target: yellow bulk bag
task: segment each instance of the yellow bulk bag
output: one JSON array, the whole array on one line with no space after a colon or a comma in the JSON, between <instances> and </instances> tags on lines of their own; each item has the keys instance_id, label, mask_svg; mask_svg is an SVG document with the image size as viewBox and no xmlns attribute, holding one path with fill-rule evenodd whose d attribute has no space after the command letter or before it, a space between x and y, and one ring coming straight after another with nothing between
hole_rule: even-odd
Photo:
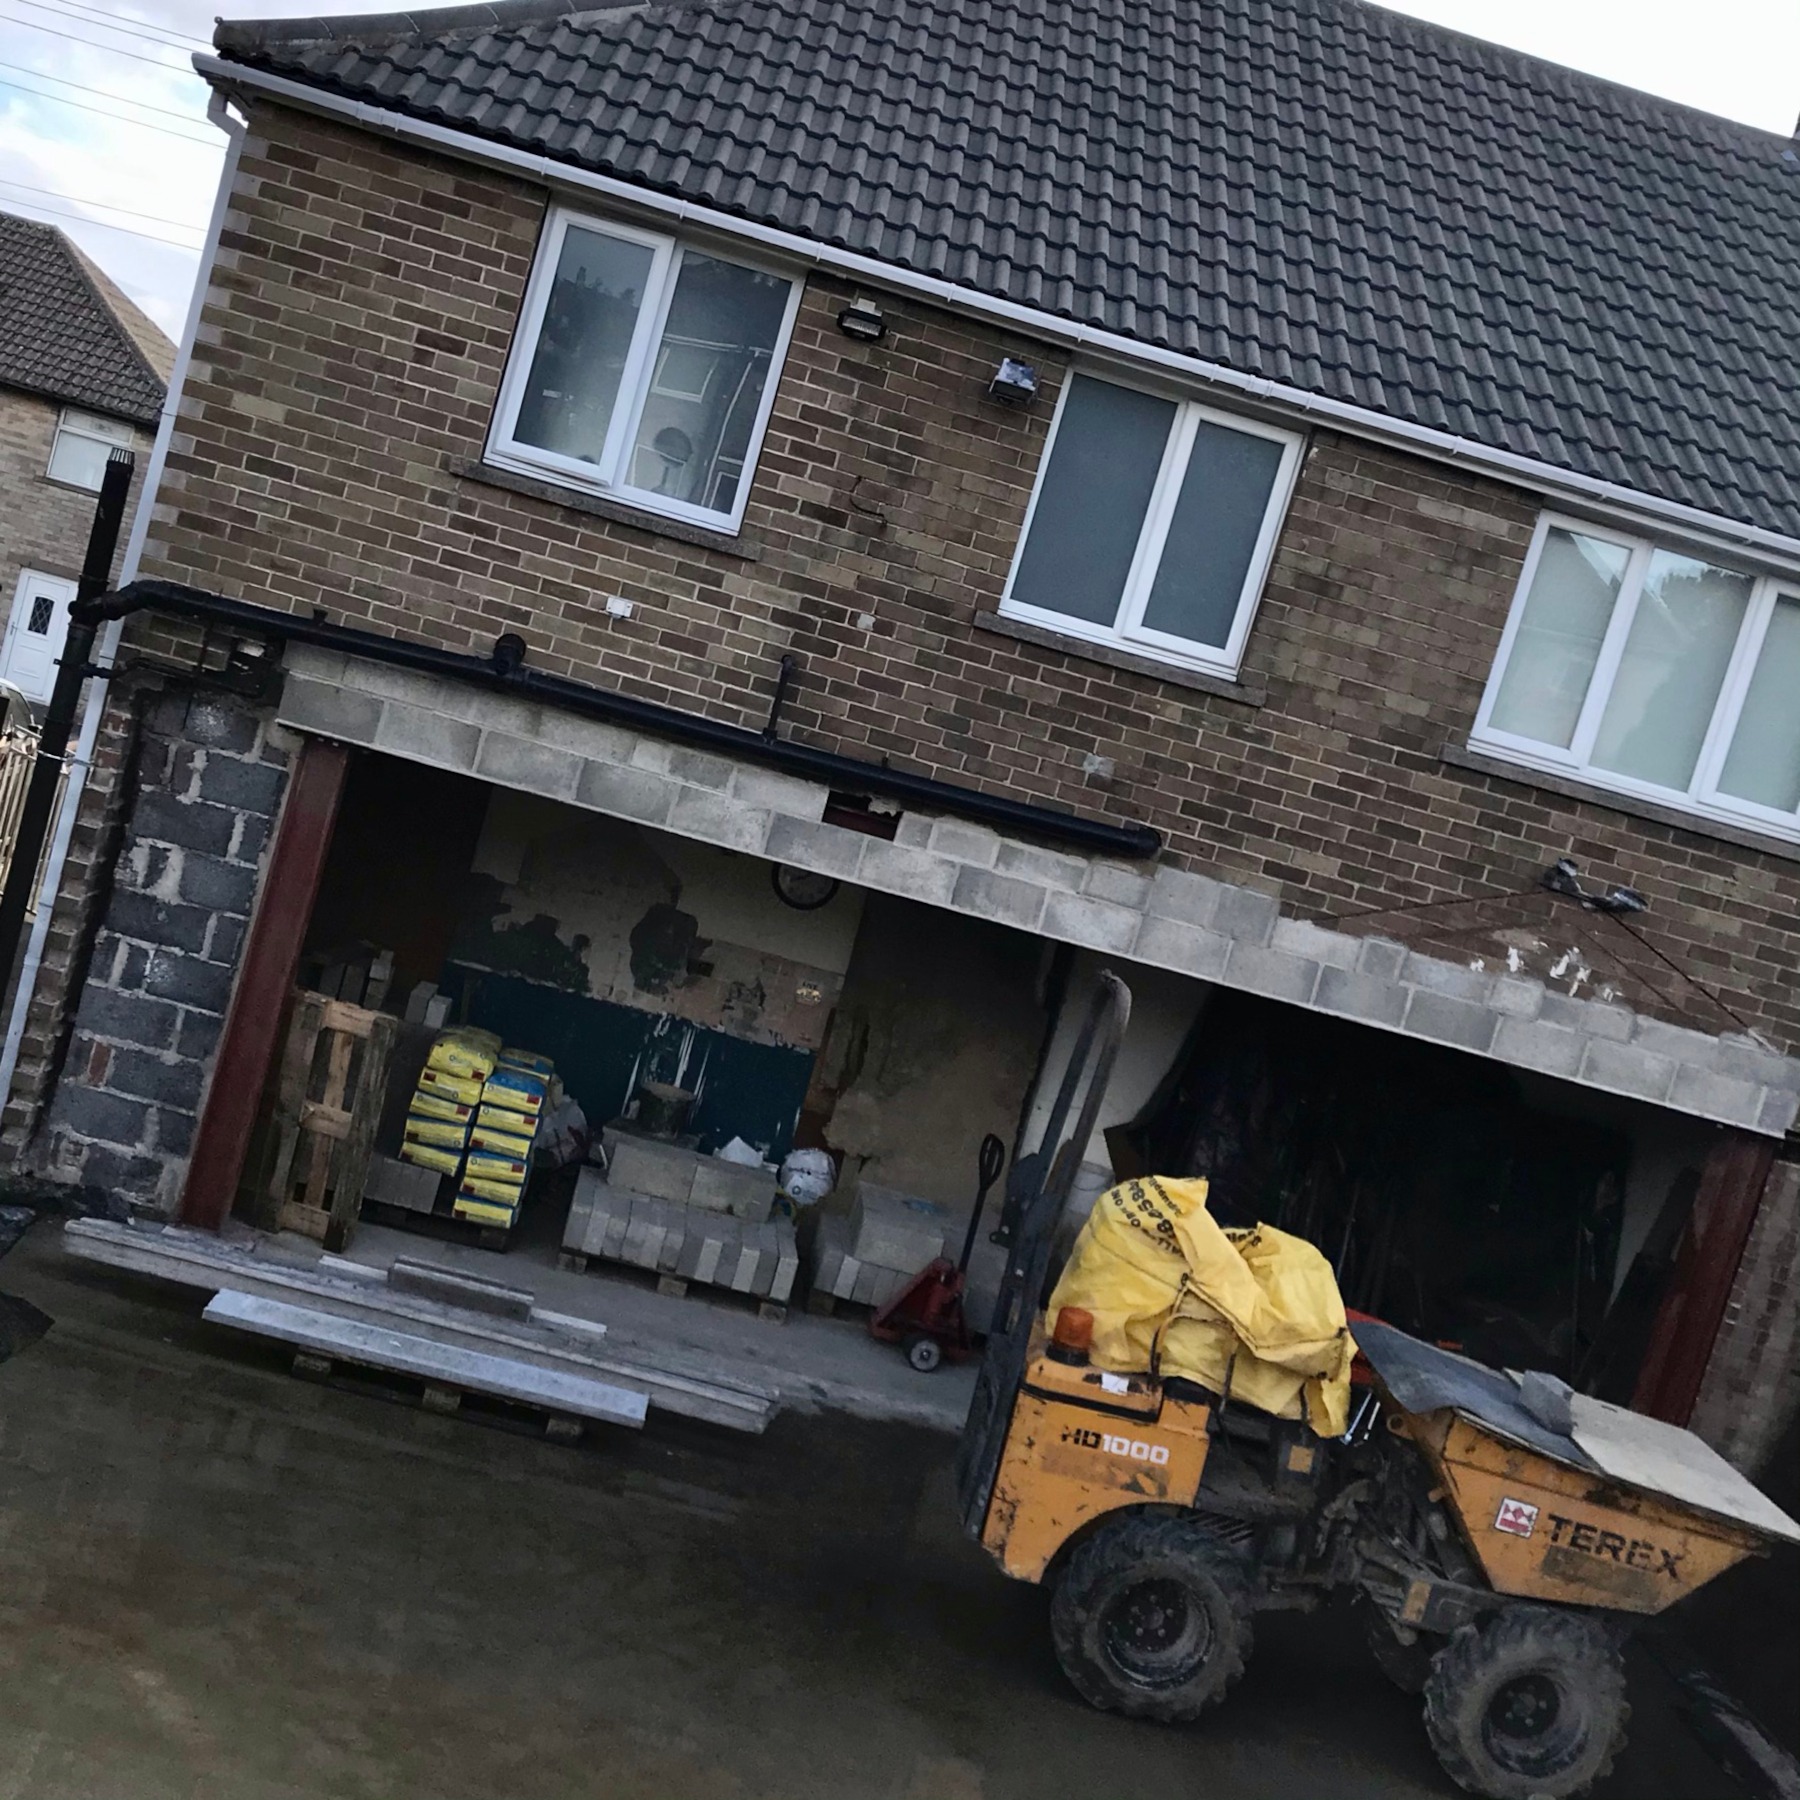
<instances>
[{"instance_id":1,"label":"yellow bulk bag","mask_svg":"<svg viewBox=\"0 0 1800 1800\"><path fill-rule=\"evenodd\" d=\"M493 1071L499 1061L502 1045L498 1036L474 1027L463 1026L446 1030L435 1039L427 1059L427 1066L444 1074L464 1079L485 1080Z\"/></svg>"},{"instance_id":2,"label":"yellow bulk bag","mask_svg":"<svg viewBox=\"0 0 1800 1800\"><path fill-rule=\"evenodd\" d=\"M1305 1417L1321 1435L1338 1435L1347 1427L1350 1365L1355 1352L1331 1267L1314 1246L1269 1226L1227 1232L1206 1211L1206 1181L1152 1178L1122 1184L1100 1195L1050 1303L1051 1319L1062 1306L1080 1306L1094 1315L1093 1361L1101 1368L1127 1372L1158 1368L1281 1417Z\"/></svg>"}]
</instances>

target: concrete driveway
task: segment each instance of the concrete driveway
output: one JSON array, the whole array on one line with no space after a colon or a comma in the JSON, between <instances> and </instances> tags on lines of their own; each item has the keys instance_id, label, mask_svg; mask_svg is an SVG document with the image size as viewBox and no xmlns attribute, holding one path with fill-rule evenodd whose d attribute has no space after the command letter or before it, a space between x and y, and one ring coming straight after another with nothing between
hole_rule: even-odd
<instances>
[{"instance_id":1,"label":"concrete driveway","mask_svg":"<svg viewBox=\"0 0 1800 1800\"><path fill-rule=\"evenodd\" d=\"M1245 1683L1210 1724L1186 1731L1131 1724L1089 1712L1063 1684L1049 1651L1041 1594L1007 1582L957 1533L944 1435L832 1416L782 1419L763 1439L661 1425L573 1449L294 1380L280 1360L199 1322L199 1297L74 1264L42 1223L0 1265L0 1285L53 1316L50 1334L0 1367L0 1800L559 1800L1069 1800L1201 1796L1215 1800L1400 1800L1448 1794L1409 1702L1376 1676L1348 1619L1270 1618ZM1731 1800L1737 1793L1679 1726L1654 1673L1640 1667L1635 1741L1604 1794L1628 1800Z\"/></svg>"}]
</instances>

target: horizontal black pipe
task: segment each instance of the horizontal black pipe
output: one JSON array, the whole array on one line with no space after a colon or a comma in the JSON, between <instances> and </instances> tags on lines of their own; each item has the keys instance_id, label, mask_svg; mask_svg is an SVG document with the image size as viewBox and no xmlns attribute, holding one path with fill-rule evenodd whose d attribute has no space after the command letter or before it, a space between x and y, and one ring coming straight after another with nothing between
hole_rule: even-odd
<instances>
[{"instance_id":1,"label":"horizontal black pipe","mask_svg":"<svg viewBox=\"0 0 1800 1800\"><path fill-rule=\"evenodd\" d=\"M900 800L1097 853L1137 859L1154 856L1162 846L1161 834L1148 826L1108 824L791 742L521 666L507 673L486 659L246 603L175 583L143 579L90 603L87 614L96 620L149 610L324 648L513 695L537 699L577 714L625 725L767 765L833 787Z\"/></svg>"}]
</instances>

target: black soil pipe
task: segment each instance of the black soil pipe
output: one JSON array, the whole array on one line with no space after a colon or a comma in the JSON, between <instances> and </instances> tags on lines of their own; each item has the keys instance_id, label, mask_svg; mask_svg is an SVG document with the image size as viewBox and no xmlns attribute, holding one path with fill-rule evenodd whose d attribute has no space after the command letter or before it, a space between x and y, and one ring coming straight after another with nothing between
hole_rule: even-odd
<instances>
[{"instance_id":1,"label":"black soil pipe","mask_svg":"<svg viewBox=\"0 0 1800 1800\"><path fill-rule=\"evenodd\" d=\"M87 675L98 624L107 615L93 604L107 591L135 463L132 452L114 448L107 463L89 535L75 600L70 604L70 622L51 695L39 731L36 757L22 808L11 861L0 896L0 972L9 980L17 958L84 679Z\"/></svg>"},{"instance_id":2,"label":"black soil pipe","mask_svg":"<svg viewBox=\"0 0 1800 1800\"><path fill-rule=\"evenodd\" d=\"M835 788L896 799L1102 854L1137 859L1157 854L1162 835L1148 826L1109 824L824 751L515 665L510 657L482 658L245 603L174 583L145 579L87 605L78 600L71 615L98 621L147 610L324 648L517 696L537 699L574 713L632 727L774 767Z\"/></svg>"}]
</instances>

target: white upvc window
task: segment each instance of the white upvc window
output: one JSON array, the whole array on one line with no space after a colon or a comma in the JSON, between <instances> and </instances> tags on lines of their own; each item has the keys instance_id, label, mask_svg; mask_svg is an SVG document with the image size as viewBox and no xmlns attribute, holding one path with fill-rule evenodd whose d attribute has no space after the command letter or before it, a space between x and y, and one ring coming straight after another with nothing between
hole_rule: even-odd
<instances>
[{"instance_id":1,"label":"white upvc window","mask_svg":"<svg viewBox=\"0 0 1800 1800\"><path fill-rule=\"evenodd\" d=\"M95 492L100 490L107 462L114 447L131 447L133 432L131 424L67 407L60 414L46 472L50 479Z\"/></svg>"},{"instance_id":2,"label":"white upvc window","mask_svg":"<svg viewBox=\"0 0 1800 1800\"><path fill-rule=\"evenodd\" d=\"M736 529L742 516L800 294L798 279L741 260L724 258L657 233L558 207L549 215L498 401L487 460L714 529Z\"/></svg>"},{"instance_id":3,"label":"white upvc window","mask_svg":"<svg viewBox=\"0 0 1800 1800\"><path fill-rule=\"evenodd\" d=\"M1109 377L1076 370L1063 385L1018 549L1001 604L1002 613L1077 637L1138 652L1176 665L1228 676L1236 674L1300 458L1300 436Z\"/></svg>"},{"instance_id":4,"label":"white upvc window","mask_svg":"<svg viewBox=\"0 0 1800 1800\"><path fill-rule=\"evenodd\" d=\"M1473 733L1473 746L1529 766L1569 774L1618 793L1677 805L1696 814L1800 840L1800 580L1758 575L1689 552L1548 514L1540 520Z\"/></svg>"}]
</instances>

